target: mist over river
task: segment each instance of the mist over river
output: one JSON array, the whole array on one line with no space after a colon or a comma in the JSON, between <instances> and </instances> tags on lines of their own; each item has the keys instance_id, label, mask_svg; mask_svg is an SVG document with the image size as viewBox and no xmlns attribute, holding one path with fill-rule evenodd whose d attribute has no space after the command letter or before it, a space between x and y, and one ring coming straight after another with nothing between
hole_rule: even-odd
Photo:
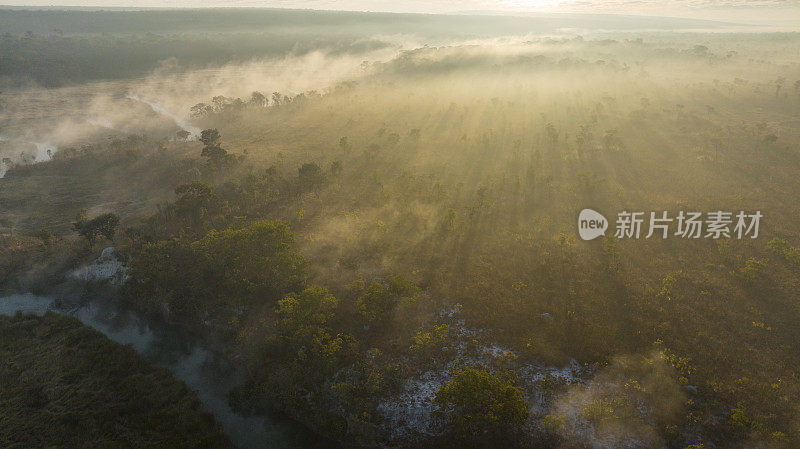
<instances>
[{"instance_id":1,"label":"mist over river","mask_svg":"<svg viewBox=\"0 0 800 449\"><path fill-rule=\"evenodd\" d=\"M118 308L113 302L100 299L83 299L78 303L30 294L14 294L0 298L0 314L12 316L16 313L43 315L48 312L70 315L122 345L129 345L150 362L170 370L174 376L196 391L204 409L212 414L240 449L331 447L328 443L309 435L309 431L298 424L286 419L260 416L246 417L234 412L228 403L227 393L239 380L235 369L228 360L189 338L150 322L138 314Z\"/></svg>"}]
</instances>

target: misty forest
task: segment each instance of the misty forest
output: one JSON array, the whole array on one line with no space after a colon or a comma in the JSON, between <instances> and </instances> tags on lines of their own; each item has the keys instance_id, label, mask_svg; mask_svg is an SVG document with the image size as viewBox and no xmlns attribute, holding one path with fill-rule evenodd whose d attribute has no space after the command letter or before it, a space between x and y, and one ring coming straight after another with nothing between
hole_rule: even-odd
<instances>
[{"instance_id":1,"label":"misty forest","mask_svg":"<svg viewBox=\"0 0 800 449\"><path fill-rule=\"evenodd\" d=\"M800 448L800 34L745 29L716 21L604 15L433 15L254 9L114 10L0 9L0 447L11 448L649 448ZM644 238L614 235L617 213L622 212L761 211L758 238ZM578 212L590 207L612 222L604 236L586 242L578 235Z\"/></svg>"}]
</instances>

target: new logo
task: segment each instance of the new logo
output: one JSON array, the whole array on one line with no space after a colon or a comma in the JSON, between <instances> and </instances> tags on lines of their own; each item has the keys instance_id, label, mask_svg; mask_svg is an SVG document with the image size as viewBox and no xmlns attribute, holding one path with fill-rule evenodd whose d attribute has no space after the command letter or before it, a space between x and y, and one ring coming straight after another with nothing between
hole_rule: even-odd
<instances>
[{"instance_id":1,"label":"new logo","mask_svg":"<svg viewBox=\"0 0 800 449\"><path fill-rule=\"evenodd\" d=\"M608 221L602 214L591 209L585 209L580 212L578 220L578 228L580 237L584 240L591 240L604 235L609 226Z\"/></svg>"}]
</instances>

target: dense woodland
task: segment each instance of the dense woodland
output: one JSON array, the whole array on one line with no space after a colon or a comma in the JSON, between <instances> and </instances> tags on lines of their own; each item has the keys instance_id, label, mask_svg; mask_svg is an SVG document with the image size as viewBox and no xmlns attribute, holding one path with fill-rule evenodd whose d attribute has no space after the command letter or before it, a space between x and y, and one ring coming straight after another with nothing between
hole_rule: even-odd
<instances>
[{"instance_id":1,"label":"dense woodland","mask_svg":"<svg viewBox=\"0 0 800 449\"><path fill-rule=\"evenodd\" d=\"M204 130L196 142L185 134L132 136L59 151L49 162L11 167L0 185L0 203L10 205L0 252L0 287L7 290L48 290L66 270L94 257L111 244L127 257L131 279L119 288L120 300L162 323L200 333L222 345L246 372L244 383L229 394L232 406L246 414L282 413L346 447L549 447L786 448L799 446L800 227L797 194L800 190L800 63L796 34L543 39L498 45L483 43L422 48L367 66L362 75L320 91L297 93L265 90L242 98L216 97L191 109L192 121ZM620 211L760 211L764 215L758 239L615 239L613 233L588 243L577 238L577 213L588 206L612 218ZM80 179L78 192L63 189L87 172L114 174ZM412 395L419 384L431 386L427 394Z\"/></svg>"},{"instance_id":2,"label":"dense woodland","mask_svg":"<svg viewBox=\"0 0 800 449\"><path fill-rule=\"evenodd\" d=\"M101 334L84 326L75 319L50 313L42 317L19 314L13 317L0 316L0 377L3 383L0 401L0 444L7 448L64 447L144 448L234 448L211 416L202 411L196 395L181 383L175 381L166 369L152 367L131 349L117 345Z\"/></svg>"}]
</instances>

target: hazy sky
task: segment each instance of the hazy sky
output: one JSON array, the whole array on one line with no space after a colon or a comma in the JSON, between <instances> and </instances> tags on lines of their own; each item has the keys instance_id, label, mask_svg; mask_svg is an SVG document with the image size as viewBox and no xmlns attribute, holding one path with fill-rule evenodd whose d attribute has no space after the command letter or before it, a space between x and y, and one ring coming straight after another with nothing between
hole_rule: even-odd
<instances>
[{"instance_id":1,"label":"hazy sky","mask_svg":"<svg viewBox=\"0 0 800 449\"><path fill-rule=\"evenodd\" d=\"M15 6L81 6L104 7L118 6L131 7L263 7L325 9L369 11L411 12L435 13L471 11L524 12L566 12L662 15L767 23L774 21L800 21L800 0L408 0L209 0L0 0L0 4Z\"/></svg>"}]
</instances>

